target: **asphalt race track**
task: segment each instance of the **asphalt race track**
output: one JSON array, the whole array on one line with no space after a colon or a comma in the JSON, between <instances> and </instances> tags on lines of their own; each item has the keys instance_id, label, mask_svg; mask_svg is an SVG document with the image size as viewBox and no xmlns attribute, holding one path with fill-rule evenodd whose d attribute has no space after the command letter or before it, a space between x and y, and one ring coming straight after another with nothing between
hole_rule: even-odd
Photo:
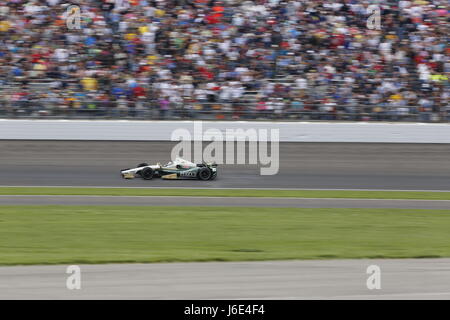
<instances>
[{"instance_id":1,"label":"asphalt race track","mask_svg":"<svg viewBox=\"0 0 450 320\"><path fill-rule=\"evenodd\" d=\"M280 145L280 172L274 176L261 176L257 165L219 165L219 177L214 181L123 180L119 174L120 169L133 167L142 162L152 163L169 161L171 150L175 143L162 142L58 141L0 141L0 186L95 186L118 187L258 188L347 189L424 190L450 190L450 144L380 144L338 143L284 143ZM66 288L66 266L26 266L0 267L0 299L450 299L450 259L387 259L383 260L347 260L183 263L82 265L82 290L70 290ZM84 196L0 196L0 205L62 204L67 205L130 205L245 206L322 208L385 208L450 209L450 201L343 199L243 198L199 197L106 197ZM366 286L367 277L366 268L370 265L378 265L381 269L381 290L369 290Z\"/></svg>"},{"instance_id":2,"label":"asphalt race track","mask_svg":"<svg viewBox=\"0 0 450 320\"><path fill-rule=\"evenodd\" d=\"M81 265L81 290L68 290L66 286L67 277L66 266L26 266L0 267L0 299L227 299L401 299L450 299L450 259L412 259L366 260L353 260L233 262L136 264ZM366 272L369 265L377 265L380 269L380 289L368 289L366 283L369 276Z\"/></svg>"},{"instance_id":3,"label":"asphalt race track","mask_svg":"<svg viewBox=\"0 0 450 320\"><path fill-rule=\"evenodd\" d=\"M144 181L140 179L124 180L120 178L119 169L133 167L142 162L154 163L159 162L164 163L168 161L175 142L122 142L98 141L0 141L0 185L33 186L106 186L131 187L187 187L226 188L312 188L345 189L387 189L410 190L450 190L450 145L444 144L372 144L350 143L281 143L279 152L280 166L279 174L272 176L261 176L258 165L220 165L218 180L205 182L197 181L168 181L160 180Z\"/></svg>"},{"instance_id":4,"label":"asphalt race track","mask_svg":"<svg viewBox=\"0 0 450 320\"><path fill-rule=\"evenodd\" d=\"M240 207L279 207L302 208L386 208L419 209L450 210L450 200L395 200L373 199L312 199L290 198L268 198L240 197L236 198L232 197L214 197L154 196L150 197L134 196L123 196L119 197L113 196L2 196L0 198L0 205L98 205L113 206L117 205L132 206L205 206L212 207L217 206Z\"/></svg>"}]
</instances>

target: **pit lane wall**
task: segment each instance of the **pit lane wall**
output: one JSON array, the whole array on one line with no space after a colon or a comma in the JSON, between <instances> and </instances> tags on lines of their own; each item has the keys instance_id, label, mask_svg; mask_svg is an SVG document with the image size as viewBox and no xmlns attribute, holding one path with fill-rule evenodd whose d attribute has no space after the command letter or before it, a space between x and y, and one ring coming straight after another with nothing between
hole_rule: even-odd
<instances>
[{"instance_id":1,"label":"pit lane wall","mask_svg":"<svg viewBox=\"0 0 450 320\"><path fill-rule=\"evenodd\" d=\"M22 120L0 119L0 139L5 140L94 140L117 141L169 141L178 139L172 139L172 135L176 129L184 129L192 134L193 140L200 140L199 135L205 141L210 141L211 137L207 134L209 129L218 130L223 133L226 141L226 130L247 130L251 129L260 130L266 129L270 138L272 129L279 129L279 138L281 142L362 142L385 143L450 143L450 124L398 123L375 123L359 122L355 123L331 122L283 122L211 121L137 121L115 120Z\"/></svg>"}]
</instances>

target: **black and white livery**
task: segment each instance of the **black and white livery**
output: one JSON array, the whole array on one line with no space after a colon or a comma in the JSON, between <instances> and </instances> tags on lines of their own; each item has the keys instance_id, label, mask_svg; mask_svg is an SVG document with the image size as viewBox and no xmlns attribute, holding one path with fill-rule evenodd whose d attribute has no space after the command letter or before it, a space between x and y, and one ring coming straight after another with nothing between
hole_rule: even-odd
<instances>
[{"instance_id":1,"label":"black and white livery","mask_svg":"<svg viewBox=\"0 0 450 320\"><path fill-rule=\"evenodd\" d=\"M215 179L217 176L217 164L213 163L212 164L208 163L196 164L181 158L176 158L175 161L168 162L165 166L158 163L154 165L150 165L146 163L141 163L135 168L130 168L121 170L121 176L125 179L131 179L139 177L145 180L150 180L154 178L158 178L176 180L185 179L206 181Z\"/></svg>"}]
</instances>

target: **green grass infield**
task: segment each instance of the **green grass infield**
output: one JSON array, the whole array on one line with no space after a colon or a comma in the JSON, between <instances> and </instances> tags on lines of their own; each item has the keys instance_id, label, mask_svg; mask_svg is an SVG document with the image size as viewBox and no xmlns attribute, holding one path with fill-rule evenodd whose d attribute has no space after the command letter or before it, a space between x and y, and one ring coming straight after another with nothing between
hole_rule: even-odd
<instances>
[{"instance_id":1,"label":"green grass infield","mask_svg":"<svg viewBox=\"0 0 450 320\"><path fill-rule=\"evenodd\" d=\"M30 264L132 263L191 261L237 261L307 259L450 257L450 210L361 209L246 208L208 207L144 207L106 206L0 206L0 265Z\"/></svg>"}]
</instances>

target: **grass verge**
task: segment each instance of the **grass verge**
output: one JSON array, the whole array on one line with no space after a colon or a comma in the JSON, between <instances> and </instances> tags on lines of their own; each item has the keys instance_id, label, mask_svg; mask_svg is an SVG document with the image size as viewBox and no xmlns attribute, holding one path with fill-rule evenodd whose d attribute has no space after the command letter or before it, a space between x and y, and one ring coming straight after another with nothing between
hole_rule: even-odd
<instances>
[{"instance_id":1,"label":"grass verge","mask_svg":"<svg viewBox=\"0 0 450 320\"><path fill-rule=\"evenodd\" d=\"M188 196L221 197L283 197L306 198L343 198L366 199L411 199L434 200L450 200L450 192L405 191L363 191L341 190L269 190L247 189L199 189L145 188L94 188L62 187L0 187L0 195L85 195L108 196Z\"/></svg>"},{"instance_id":2,"label":"grass verge","mask_svg":"<svg viewBox=\"0 0 450 320\"><path fill-rule=\"evenodd\" d=\"M235 208L181 207L59 206L0 206L0 265L27 264L116 263L147 262L270 260L299 259L450 257L450 240L448 233L450 226L450 210L360 209Z\"/></svg>"}]
</instances>

